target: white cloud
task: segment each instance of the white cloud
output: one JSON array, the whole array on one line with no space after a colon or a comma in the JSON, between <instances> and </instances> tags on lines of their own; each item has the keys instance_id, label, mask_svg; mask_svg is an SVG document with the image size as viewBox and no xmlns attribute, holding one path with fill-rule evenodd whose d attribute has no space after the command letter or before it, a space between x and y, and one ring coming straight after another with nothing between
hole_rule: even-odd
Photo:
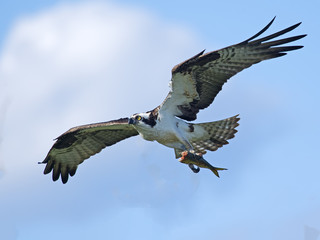
<instances>
[{"instance_id":1,"label":"white cloud","mask_svg":"<svg viewBox=\"0 0 320 240\"><path fill-rule=\"evenodd\" d=\"M59 200L62 193L72 198L80 195L80 202L85 201L82 192L83 187L74 182L62 187L61 183L53 183L50 176L42 176L43 166L35 164L43 159L53 142L51 140L72 126L87 123L109 120L130 115L136 112L145 111L157 106L167 94L171 67L180 61L177 57L192 55L196 40L193 35L181 26L165 24L142 10L102 3L80 3L82 4L61 5L18 20L6 40L0 60L0 76L2 88L0 93L8 99L9 105L2 133L1 151L2 167L5 173L0 182L2 201L0 208L4 214L11 215L10 220L17 225L18 230L31 224L40 216L47 216L42 210L44 201L53 205L52 210L60 208ZM100 170L101 178L105 172L110 175L125 174L129 177L132 172L139 172L143 164L138 160L139 156L151 157L151 153L145 150L143 141L131 140L116 147L106 155L109 161L98 162L97 157L84 164L88 170L95 168L91 175ZM117 187L110 183L105 184L110 188L101 199L126 203L129 195L124 194L128 187L127 178L121 179ZM163 176L158 175L148 184L162 190L149 193L149 198L156 199L168 193L164 186L171 186L173 183L163 181ZM78 179L91 179L87 172L80 166ZM105 203L100 202L86 211L99 212L99 205ZM73 202L63 203L65 208L73 208ZM134 202L138 203L146 201L138 196ZM136 157L132 157L128 151L136 151ZM136 179L137 183L145 182L141 177ZM153 171L145 169L151 176L155 176ZM141 189L141 196L145 195L147 189ZM35 199L40 200L41 205L35 204ZM53 218L61 218L58 212ZM67 189L73 188L72 195ZM181 191L184 186L176 186ZM169 153L173 160L173 151ZM123 173L118 172L124 167ZM119 151L122 153L121 162ZM34 212L30 218L30 211Z\"/></svg>"},{"instance_id":2,"label":"white cloud","mask_svg":"<svg viewBox=\"0 0 320 240\"><path fill-rule=\"evenodd\" d=\"M142 11L101 3L84 3L75 5L60 5L52 9L19 20L16 24L8 38L0 62L0 77L7 85L6 94L12 101L8 114L5 133L6 139L4 144L10 147L15 146L14 141L25 138L18 146L31 155L38 153L44 154L43 148L49 144L44 139L52 139L70 126L95 121L103 121L113 118L125 116L154 107L164 98L168 90L167 85L170 79L170 67L177 63L176 59L172 60L172 56L179 56L183 51L187 51L194 42L192 35L180 27L162 24L154 17ZM11 150L7 149L6 153L12 155ZM145 92L154 90L152 94Z\"/></svg>"}]
</instances>

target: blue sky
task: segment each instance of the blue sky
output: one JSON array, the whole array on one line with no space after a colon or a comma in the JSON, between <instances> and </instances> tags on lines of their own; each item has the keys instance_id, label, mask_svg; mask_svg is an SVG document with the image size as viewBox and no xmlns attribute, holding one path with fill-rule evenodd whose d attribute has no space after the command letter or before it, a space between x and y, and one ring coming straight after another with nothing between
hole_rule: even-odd
<instances>
[{"instance_id":1,"label":"blue sky","mask_svg":"<svg viewBox=\"0 0 320 240\"><path fill-rule=\"evenodd\" d=\"M194 2L176 1L41 1L32 0L0 2L0 216L0 239L144 239L268 239L317 240L320 232L320 187L318 146L319 126L319 112L318 45L320 23L317 10L320 6L318 2L282 1L276 4L269 1L198 1ZM129 139L103 151L80 165L76 175L65 185L60 182L52 182L51 177L42 175L44 166L36 164L43 159L52 145L53 139L71 127L82 124L111 120L152 109L160 103L168 93L171 67L204 49L215 50L244 40L253 35L268 23L274 16L278 16L268 33L277 31L301 21L302 25L287 36L305 34L309 36L297 42L305 47L284 57L255 65L232 78L210 107L200 113L197 122L219 120L237 114L241 116L239 131L229 145L205 156L214 165L228 168L218 179L206 168L195 174L175 159L173 151L155 143L144 141L137 137Z\"/></svg>"}]
</instances>

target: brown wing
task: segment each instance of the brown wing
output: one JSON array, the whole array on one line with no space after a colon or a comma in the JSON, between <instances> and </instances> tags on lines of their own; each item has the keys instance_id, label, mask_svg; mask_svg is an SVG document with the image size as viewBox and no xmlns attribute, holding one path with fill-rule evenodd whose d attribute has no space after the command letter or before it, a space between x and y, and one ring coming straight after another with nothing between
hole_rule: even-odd
<instances>
[{"instance_id":1,"label":"brown wing","mask_svg":"<svg viewBox=\"0 0 320 240\"><path fill-rule=\"evenodd\" d=\"M261 61L286 55L286 52L302 48L304 46L278 46L280 45L292 42L307 36L301 35L273 41L268 41L291 31L300 25L301 23L296 24L290 27L266 37L254 40L256 38L268 29L274 20L274 18L269 24L258 33L252 37L238 44L204 54L204 51L185 61L174 67L172 71L171 90L161 106L160 111L165 111L183 119L191 121L196 119L196 115L200 110L209 106L222 88L223 84L231 77L246 68Z\"/></svg>"},{"instance_id":2,"label":"brown wing","mask_svg":"<svg viewBox=\"0 0 320 240\"><path fill-rule=\"evenodd\" d=\"M75 173L78 165L80 164L86 159L95 154L100 152L104 148L114 144L129 137L138 135L138 133L132 126L128 124L128 118L123 118L116 120L107 122L85 125L72 128L60 136L59 136L42 163L46 163L46 166L44 170L44 174L49 174L53 169L53 176L52 174L53 181L58 180L60 175L63 183L68 182L68 175L73 176Z\"/></svg>"}]
</instances>

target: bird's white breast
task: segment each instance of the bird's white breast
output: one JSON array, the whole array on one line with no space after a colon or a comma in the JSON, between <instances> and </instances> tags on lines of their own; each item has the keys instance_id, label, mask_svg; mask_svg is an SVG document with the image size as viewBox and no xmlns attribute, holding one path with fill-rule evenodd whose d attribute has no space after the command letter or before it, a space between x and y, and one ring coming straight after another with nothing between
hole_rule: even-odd
<instances>
[{"instance_id":1,"label":"bird's white breast","mask_svg":"<svg viewBox=\"0 0 320 240\"><path fill-rule=\"evenodd\" d=\"M157 121L154 127L139 125L141 126L135 126L140 135L146 140L151 141L158 141L158 142L163 144L167 142L171 142L178 141L177 136L177 130L179 125L178 120L174 117L167 117L161 116L155 121Z\"/></svg>"}]
</instances>

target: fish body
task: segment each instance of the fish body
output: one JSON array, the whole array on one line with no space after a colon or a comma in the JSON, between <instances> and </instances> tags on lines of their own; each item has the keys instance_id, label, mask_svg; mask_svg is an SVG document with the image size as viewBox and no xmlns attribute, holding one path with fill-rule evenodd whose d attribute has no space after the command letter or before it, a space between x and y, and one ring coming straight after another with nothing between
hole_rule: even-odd
<instances>
[{"instance_id":1,"label":"fish body","mask_svg":"<svg viewBox=\"0 0 320 240\"><path fill-rule=\"evenodd\" d=\"M220 168L212 166L211 164L204 159L202 155L198 154L191 153L190 151L185 151L181 153L182 157L178 160L182 163L187 164L193 164L199 167L200 168L205 168L210 169L218 178L219 176L219 175L218 171L223 170L228 170L225 168Z\"/></svg>"}]
</instances>

